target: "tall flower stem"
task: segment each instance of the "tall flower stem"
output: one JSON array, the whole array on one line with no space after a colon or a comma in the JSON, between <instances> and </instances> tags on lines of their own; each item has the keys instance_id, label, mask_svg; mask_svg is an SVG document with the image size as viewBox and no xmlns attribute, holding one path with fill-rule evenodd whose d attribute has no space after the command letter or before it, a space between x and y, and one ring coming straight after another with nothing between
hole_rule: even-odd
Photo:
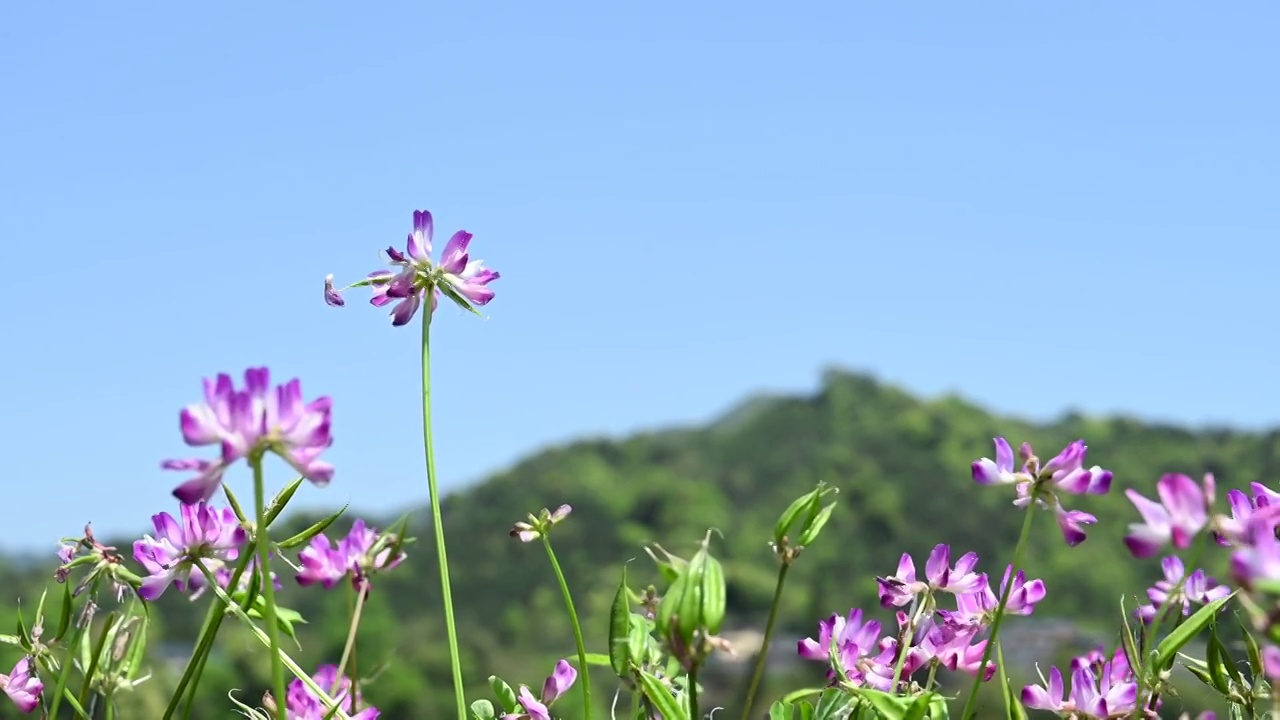
<instances>
[{"instance_id":1,"label":"tall flower stem","mask_svg":"<svg viewBox=\"0 0 1280 720\"><path fill-rule=\"evenodd\" d=\"M356 596L352 618L348 634L338 666L338 670L333 687L328 690L336 695L341 686L341 680L345 676L348 662L351 657L354 647L367 591L363 587L356 590ZM352 698L356 694L353 679Z\"/></svg>"},{"instance_id":2,"label":"tall flower stem","mask_svg":"<svg viewBox=\"0 0 1280 720\"><path fill-rule=\"evenodd\" d=\"M266 517L265 485L263 467L263 457L259 454L250 459L253 474L255 503L255 536L261 590L264 600L264 618L270 645L273 695L276 700L278 720L286 720L286 688L284 668L281 656L280 631L277 615L275 591L270 572L270 545ZM216 581L212 581L213 586L217 585Z\"/></svg>"},{"instance_id":3,"label":"tall flower stem","mask_svg":"<svg viewBox=\"0 0 1280 720\"><path fill-rule=\"evenodd\" d=\"M570 620L575 639L578 654L580 670L579 676L584 706L584 719L590 720L592 713L592 709L590 685L590 668L587 661L587 655L579 620L566 579L545 531L541 535L542 542L560 586Z\"/></svg>"},{"instance_id":4,"label":"tall flower stem","mask_svg":"<svg viewBox=\"0 0 1280 720\"><path fill-rule=\"evenodd\" d=\"M768 654L786 578L790 567L790 562L784 560L779 569L774 593L761 646L757 655L753 671L744 700L744 708L741 716L741 720L749 720L751 715L767 661Z\"/></svg>"},{"instance_id":5,"label":"tall flower stem","mask_svg":"<svg viewBox=\"0 0 1280 720\"><path fill-rule=\"evenodd\" d=\"M339 699L331 698L327 689L323 688L286 653L282 651L277 654L283 664L320 702L324 710L335 720L351 720L341 708ZM253 620L243 608L232 599L228 595L218 584L212 573L202 565L198 565L210 584L210 588L216 595L262 644L270 647L270 637ZM282 708L287 708L286 701L278 700L277 705Z\"/></svg>"},{"instance_id":6,"label":"tall flower stem","mask_svg":"<svg viewBox=\"0 0 1280 720\"><path fill-rule=\"evenodd\" d=\"M459 720L465 720L467 716L465 694L453 606L442 516L440 505L434 454L431 416L430 349L430 326L433 314L429 306L423 314L421 363L422 367L423 389L422 396L424 445L429 497L435 538L447 635L457 712ZM430 288L426 301L430 302Z\"/></svg>"},{"instance_id":7,"label":"tall flower stem","mask_svg":"<svg viewBox=\"0 0 1280 720\"><path fill-rule=\"evenodd\" d=\"M1036 511L1036 498L1033 491L1031 500L1027 506L1021 533L1015 548L1013 562L1008 571L1008 581L1001 591L1000 599L993 619L991 631L968 698L960 716L960 720L969 720L973 711L985 672L985 668L998 642L998 636L1007 602L1030 535L1030 531ZM1008 701L1008 692L1002 692L1006 705Z\"/></svg>"},{"instance_id":8,"label":"tall flower stem","mask_svg":"<svg viewBox=\"0 0 1280 720\"><path fill-rule=\"evenodd\" d=\"M176 687L162 720L170 720L176 711L184 695L190 694L193 700L205 665L225 613L220 602L216 599L211 604L197 641L196 647ZM238 587L240 579L255 553L256 543L251 538L228 584L229 587ZM194 701L189 701L183 717L190 717ZM190 692L186 692L190 683Z\"/></svg>"}]
</instances>

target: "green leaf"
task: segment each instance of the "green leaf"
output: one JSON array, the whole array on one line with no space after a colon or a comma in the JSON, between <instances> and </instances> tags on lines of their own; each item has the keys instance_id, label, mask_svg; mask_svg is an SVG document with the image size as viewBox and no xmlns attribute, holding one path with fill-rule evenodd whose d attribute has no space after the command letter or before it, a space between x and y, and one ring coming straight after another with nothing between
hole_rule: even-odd
<instances>
[{"instance_id":1,"label":"green leaf","mask_svg":"<svg viewBox=\"0 0 1280 720\"><path fill-rule=\"evenodd\" d=\"M1170 667L1177 653L1213 621L1216 615L1234 596L1234 591L1232 594L1209 603L1199 609L1160 641L1153 654L1150 669L1156 671Z\"/></svg>"},{"instance_id":2,"label":"green leaf","mask_svg":"<svg viewBox=\"0 0 1280 720\"><path fill-rule=\"evenodd\" d=\"M324 519L321 520L299 533L285 540L278 542L277 545L283 549L290 549L298 547L311 541L312 538L322 533L345 512L348 506L344 505L340 510Z\"/></svg>"},{"instance_id":3,"label":"green leaf","mask_svg":"<svg viewBox=\"0 0 1280 720\"><path fill-rule=\"evenodd\" d=\"M507 713L514 714L523 712L520 707L516 693L512 689L505 681L495 675L488 678L491 688L495 694L501 708Z\"/></svg>"},{"instance_id":4,"label":"green leaf","mask_svg":"<svg viewBox=\"0 0 1280 720\"><path fill-rule=\"evenodd\" d=\"M1230 695L1231 690L1226 671L1224 669L1220 643L1215 642L1216 638L1211 635L1207 647L1206 662L1212 686L1225 697Z\"/></svg>"},{"instance_id":5,"label":"green leaf","mask_svg":"<svg viewBox=\"0 0 1280 720\"><path fill-rule=\"evenodd\" d=\"M247 525L249 522L245 513L237 498L229 485L223 482L222 488L226 497L238 520L241 525Z\"/></svg>"},{"instance_id":6,"label":"green leaf","mask_svg":"<svg viewBox=\"0 0 1280 720\"><path fill-rule=\"evenodd\" d=\"M815 711L814 705L806 700L798 704L798 706L800 713L800 720L813 720Z\"/></svg>"},{"instance_id":7,"label":"green leaf","mask_svg":"<svg viewBox=\"0 0 1280 720\"><path fill-rule=\"evenodd\" d=\"M609 624L609 664L620 679L628 676L630 663L639 661L639 655L631 653L630 633L632 613L630 609L629 592L627 581L627 567L624 563L620 584L611 604Z\"/></svg>"},{"instance_id":8,"label":"green leaf","mask_svg":"<svg viewBox=\"0 0 1280 720\"><path fill-rule=\"evenodd\" d=\"M71 626L73 604L73 600L70 583L64 582L62 585L64 590L63 594L58 626L54 636L54 642L60 641L65 635Z\"/></svg>"},{"instance_id":9,"label":"green leaf","mask_svg":"<svg viewBox=\"0 0 1280 720\"><path fill-rule=\"evenodd\" d=\"M1186 664L1185 667L1190 673L1210 688L1217 690L1214 684L1214 681L1207 669L1196 665Z\"/></svg>"},{"instance_id":10,"label":"green leaf","mask_svg":"<svg viewBox=\"0 0 1280 720\"><path fill-rule=\"evenodd\" d=\"M645 695L665 720L689 720L689 713L682 703L679 703L669 689L655 676L643 670L638 670L639 684Z\"/></svg>"},{"instance_id":11,"label":"green leaf","mask_svg":"<svg viewBox=\"0 0 1280 720\"><path fill-rule=\"evenodd\" d=\"M814 712L814 720L835 720L845 718L857 699L848 693L838 688L830 688L821 695Z\"/></svg>"},{"instance_id":12,"label":"green leaf","mask_svg":"<svg viewBox=\"0 0 1280 720\"><path fill-rule=\"evenodd\" d=\"M793 691L784 695L781 701L793 706L797 701L803 698L814 695L820 695L828 688L822 687L820 688L807 688Z\"/></svg>"},{"instance_id":13,"label":"green leaf","mask_svg":"<svg viewBox=\"0 0 1280 720\"><path fill-rule=\"evenodd\" d=\"M476 701L471 704L470 709L473 716L473 720L494 720L497 716L494 707L490 701L482 699Z\"/></svg>"},{"instance_id":14,"label":"green leaf","mask_svg":"<svg viewBox=\"0 0 1280 720\"><path fill-rule=\"evenodd\" d=\"M283 488L270 502L266 508L264 518L265 524L269 527L273 521L277 518L291 499L304 480L304 477L298 477Z\"/></svg>"},{"instance_id":15,"label":"green leaf","mask_svg":"<svg viewBox=\"0 0 1280 720\"><path fill-rule=\"evenodd\" d=\"M1251 631L1240 618L1237 613L1236 618L1246 645L1247 654L1252 672L1252 676L1256 678L1264 674L1264 670L1259 647Z\"/></svg>"},{"instance_id":16,"label":"green leaf","mask_svg":"<svg viewBox=\"0 0 1280 720\"><path fill-rule=\"evenodd\" d=\"M1211 628L1211 632L1210 643L1217 645L1220 657L1225 671L1228 677L1236 687L1243 688L1244 686L1243 678L1238 669L1235 662L1226 647L1222 642L1217 632L1217 625L1215 621Z\"/></svg>"},{"instance_id":17,"label":"green leaf","mask_svg":"<svg viewBox=\"0 0 1280 720\"><path fill-rule=\"evenodd\" d=\"M601 653L585 653L586 661L588 666L599 666L606 667L611 666L611 660L608 655ZM580 664L579 658L575 655L566 658L566 660L572 664L576 665Z\"/></svg>"},{"instance_id":18,"label":"green leaf","mask_svg":"<svg viewBox=\"0 0 1280 720\"><path fill-rule=\"evenodd\" d=\"M1021 701L1019 693L1015 691L1011 683L1006 680L1005 687L1007 714L1008 720L1028 720L1028 716L1026 710ZM945 713L944 715L933 717L946 717Z\"/></svg>"},{"instance_id":19,"label":"green leaf","mask_svg":"<svg viewBox=\"0 0 1280 720\"><path fill-rule=\"evenodd\" d=\"M771 705L769 711L769 720L792 720L794 714L792 706L780 700Z\"/></svg>"}]
</instances>

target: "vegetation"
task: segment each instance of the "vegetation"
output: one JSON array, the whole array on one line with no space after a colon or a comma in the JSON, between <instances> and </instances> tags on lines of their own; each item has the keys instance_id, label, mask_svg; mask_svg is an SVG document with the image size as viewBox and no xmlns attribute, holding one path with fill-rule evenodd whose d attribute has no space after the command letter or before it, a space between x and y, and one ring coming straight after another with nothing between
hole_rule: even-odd
<instances>
[{"instance_id":1,"label":"vegetation","mask_svg":"<svg viewBox=\"0 0 1280 720\"><path fill-rule=\"evenodd\" d=\"M1159 573L1158 560L1134 561L1121 542L1129 524L1139 519L1120 489L1135 487L1148 496L1162 472L1215 473L1221 489L1274 478L1280 470L1280 434L1176 427L1123 418L1088 418L1074 413L1044 424L997 416L952 395L927 401L863 375L831 370L814 396L754 399L707 427L656 432L618 440L585 440L536 454L507 471L446 498L442 504L469 700L490 694L485 678L492 673L537 688L557 659L577 657L559 588L540 548L510 538L511 524L544 507L572 504L572 517L555 528L556 553L574 590L589 652L607 652L609 608L627 560L632 588L661 581L642 548L653 540L688 558L711 527L730 539L715 546L727 578L727 618L722 635L765 626L778 568L768 544L780 510L821 481L839 489L839 504L821 539L794 564L780 611L775 646L779 659L768 666L759 713L785 689L822 683L823 667L794 660L794 640L816 635L818 620L857 606L891 623L890 611L880 610L873 576L891 575L904 551L921 561L938 542L978 553L993 576L1010 560L1024 515L1010 509L1011 494L974 487L969 464L991 454L994 435L1053 451L1078 438L1087 438L1090 459L1116 473L1110 495L1073 498L1073 506L1097 515L1084 548L1068 548L1045 519L1027 549L1029 575L1043 579L1049 591L1033 618L1010 618L1003 635L1010 644L1020 628L1051 628L1055 641L1037 661L1046 667L1099 641L1114 647L1123 597L1129 610ZM429 514L419 509L409 517L409 533L419 538L400 567L376 576L364 612L355 659L365 695L375 699L384 720L448 717L454 708ZM170 592L152 606L148 665L154 676L121 699L123 719L160 717L211 601ZM238 624L227 623L202 678L190 718L226 718L228 691L253 706L272 683L269 653ZM297 628L301 649L285 644L304 667L333 661L344 649L353 593L341 586L330 592L300 591L287 575L277 599L309 620ZM751 665L750 636L743 635L738 662L722 658L706 670L703 708L725 705L735 714ZM52 556L31 563L16 558L0 566L4 598L22 597L28 611L58 564ZM612 698L607 668L598 670L597 717L605 717ZM556 703L557 715L580 718L579 695L571 692ZM318 519L292 515L280 538L303 529ZM15 606L0 608L0 627L16 626ZM5 669L19 656L0 655ZM126 549L133 539L117 538L113 543ZM1065 634L1051 619L1069 621ZM1196 710L1204 700L1187 696Z\"/></svg>"}]
</instances>

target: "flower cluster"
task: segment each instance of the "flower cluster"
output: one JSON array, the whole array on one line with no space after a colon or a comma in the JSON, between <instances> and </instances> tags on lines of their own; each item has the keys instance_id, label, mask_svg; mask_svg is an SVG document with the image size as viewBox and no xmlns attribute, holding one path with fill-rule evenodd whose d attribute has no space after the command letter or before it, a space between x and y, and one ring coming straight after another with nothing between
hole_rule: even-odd
<instances>
[{"instance_id":1,"label":"flower cluster","mask_svg":"<svg viewBox=\"0 0 1280 720\"><path fill-rule=\"evenodd\" d=\"M577 679L577 670L562 658L556 665L552 675L548 676L544 682L540 696L535 697L527 686L521 685L517 700L525 712L504 714L501 720L551 720L549 707L555 700L564 695Z\"/></svg>"},{"instance_id":2,"label":"flower cluster","mask_svg":"<svg viewBox=\"0 0 1280 720\"><path fill-rule=\"evenodd\" d=\"M180 522L165 511L152 516L155 536L149 534L134 543L134 557L149 573L138 589L138 597L148 601L155 600L171 585L181 591L200 592L207 584L207 580L197 564L212 572L225 567L225 562L238 558L239 550L246 542L246 533L230 507L217 510L203 502L180 506Z\"/></svg>"},{"instance_id":3,"label":"flower cluster","mask_svg":"<svg viewBox=\"0 0 1280 720\"><path fill-rule=\"evenodd\" d=\"M1043 466L1028 443L1022 443L1019 452L1022 465L1016 468L1013 450L1005 437L995 437L996 459L982 458L972 463L971 470L974 481L981 485L1014 484L1017 496L1013 504L1023 508L1034 502L1038 507L1053 510L1067 545L1076 546L1087 538L1082 526L1096 522L1096 517L1083 511L1068 510L1061 504L1060 495L1064 493L1078 495L1086 494L1101 495L1109 492L1113 473L1096 465L1086 469L1084 465L1087 447L1082 439L1070 444Z\"/></svg>"},{"instance_id":4,"label":"flower cluster","mask_svg":"<svg viewBox=\"0 0 1280 720\"><path fill-rule=\"evenodd\" d=\"M297 582L304 586L319 583L326 589L330 589L349 574L353 585L358 590L367 590L369 586L369 577L376 572L393 568L403 561L406 556L399 548L401 538L391 533L380 534L359 519L354 522L348 534L335 545L326 535L320 534L313 538L309 546L301 552L299 558L302 568L297 577Z\"/></svg>"},{"instance_id":5,"label":"flower cluster","mask_svg":"<svg viewBox=\"0 0 1280 720\"><path fill-rule=\"evenodd\" d=\"M359 692L352 696L352 681L345 676L339 676L339 671L336 665L328 664L320 667L312 678L316 684L338 702L340 709L353 720L377 720L381 712L372 706L355 712L363 703ZM286 715L289 720L323 720L330 717L330 713L321 699L307 687L301 679L294 679L288 687L286 698ZM263 704L274 711L275 701L268 695Z\"/></svg>"},{"instance_id":6,"label":"flower cluster","mask_svg":"<svg viewBox=\"0 0 1280 720\"><path fill-rule=\"evenodd\" d=\"M940 544L933 549L926 563L924 580L917 579L915 564L909 554L902 555L896 576L877 578L881 604L886 607L913 606L913 612L897 612L898 633L881 638L881 624L874 620L863 621L861 609L853 609L846 619L835 614L819 624L819 638L799 641L798 650L801 658L831 662L831 678L883 691L895 691L894 678L905 681L921 668L934 666L990 679L996 668L992 662L982 665L987 641L978 639L993 622L999 599L989 584L988 575L975 573L978 555L967 553L951 565L949 546ZM1028 616L1047 593L1041 580L1028 581L1020 570L1010 578L1012 566L1006 568L999 592L1008 594L1005 613ZM936 602L940 594L953 595L957 606L954 610L939 609Z\"/></svg>"},{"instance_id":7,"label":"flower cluster","mask_svg":"<svg viewBox=\"0 0 1280 720\"><path fill-rule=\"evenodd\" d=\"M474 311L474 306L486 305L495 295L488 285L501 277L498 272L485 268L482 261L470 258L469 249L472 234L463 230L456 231L446 245L437 264L432 260L433 218L428 211L414 211L414 230L409 234L404 252L388 246L386 252L395 271L378 270L349 287L371 286L373 293L370 303L378 308L394 302L391 314L393 326L403 326L410 322L426 297L430 297L430 311L435 312L440 294L444 294L463 308ZM330 275L325 280L325 301L332 306L341 306L345 304Z\"/></svg>"},{"instance_id":8,"label":"flower cluster","mask_svg":"<svg viewBox=\"0 0 1280 720\"><path fill-rule=\"evenodd\" d=\"M1097 720L1130 717L1138 707L1138 683L1123 649L1119 647L1109 659L1099 650L1073 659L1071 666L1071 687L1068 695L1065 687L1063 675L1056 666L1051 668L1048 680L1041 677L1042 684L1026 686L1022 692L1022 702L1029 708L1053 712L1062 717Z\"/></svg>"},{"instance_id":9,"label":"flower cluster","mask_svg":"<svg viewBox=\"0 0 1280 720\"><path fill-rule=\"evenodd\" d=\"M1182 560L1176 556L1168 556L1162 560L1163 578L1146 591L1151 603L1140 606L1135 610L1135 614L1144 624L1151 624L1161 610L1168 608L1180 608L1183 616L1190 615L1192 605L1203 605L1229 595L1231 591L1229 587L1218 583L1212 578L1207 576L1203 569L1197 569L1188 575Z\"/></svg>"},{"instance_id":10,"label":"flower cluster","mask_svg":"<svg viewBox=\"0 0 1280 720\"><path fill-rule=\"evenodd\" d=\"M170 470L195 471L198 475L175 488L174 495L186 504L209 500L216 491L228 466L243 458L250 458L267 451L275 452L302 475L317 485L324 486L332 479L334 468L318 458L332 443L330 432L331 399L326 396L304 403L299 379L271 388L268 368L256 368L245 371L245 388L237 391L230 376L226 374L204 381L205 403L189 405L180 412L180 423L185 442L190 446L220 445L221 453L217 459L184 459L163 461L162 467Z\"/></svg>"},{"instance_id":11,"label":"flower cluster","mask_svg":"<svg viewBox=\"0 0 1280 720\"><path fill-rule=\"evenodd\" d=\"M553 527L568 517L572 510L571 506L567 504L561 504L554 512L544 507L538 515L528 514L528 522L520 521L515 523L509 533L510 536L518 539L522 542L528 543L541 538L548 534Z\"/></svg>"}]
</instances>

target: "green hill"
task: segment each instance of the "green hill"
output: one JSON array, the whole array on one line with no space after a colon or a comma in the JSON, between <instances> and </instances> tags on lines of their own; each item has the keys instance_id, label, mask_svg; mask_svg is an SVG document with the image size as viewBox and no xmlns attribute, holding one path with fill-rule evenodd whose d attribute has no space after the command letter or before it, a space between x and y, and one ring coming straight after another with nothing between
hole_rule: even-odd
<instances>
[{"instance_id":1,"label":"green hill","mask_svg":"<svg viewBox=\"0 0 1280 720\"><path fill-rule=\"evenodd\" d=\"M1221 490L1275 477L1280 467L1280 434L1191 429L1124 418L1065 417L1043 424L998 417L955 396L924 400L863 375L832 371L814 395L754 400L706 427L637 435L620 441L582 441L540 452L499 475L448 497L444 507L458 617L473 697L487 696L488 673L536 686L558 658L573 655L572 640L552 574L539 547L516 542L506 534L513 522L536 510L569 502L575 512L552 536L585 618L589 650L604 651L607 609L623 563L632 558L633 585L656 576L641 546L653 540L682 555L712 526L725 534L714 546L726 563L730 632L763 626L777 571L767 543L778 514L791 500L822 480L840 489L838 509L820 540L802 556L791 574L780 622L776 678L798 672L812 685L822 669L788 661L796 638L812 634L820 617L859 606L889 619L877 606L874 576L893 573L902 551L921 559L938 542L981 554L981 568L997 575L1010 558L1021 520L1008 489L980 488L970 479L970 462L992 453L993 435L1029 441L1046 460L1072 439L1086 438L1090 460L1116 472L1110 496L1069 499L1073 506L1099 516L1083 546L1068 549L1047 512L1036 519L1029 574L1046 579L1049 593L1036 618L1064 638L1111 637L1121 595L1139 593L1155 578L1157 562L1136 563L1119 541L1135 514L1122 491L1131 486L1150 494L1162 471L1216 472ZM428 516L423 510L412 515L410 533L419 538L404 566L378 578L365 618L358 658L363 674L376 674L365 691L389 720L446 717L452 708ZM226 691L235 686L250 703L262 694L266 675L258 647L237 629L223 640L193 718L227 718ZM297 588L286 576L283 602L301 611L311 622L300 631L304 664L337 660L346 631L348 592ZM182 658L207 606L169 593L154 614L167 653ZM159 716L154 700L171 680L157 651L155 680L139 688L134 717ZM715 701L731 703L742 667L725 661L709 679ZM49 576L0 568L5 587L32 588ZM574 718L575 694L556 708ZM315 518L292 517L291 525L301 528ZM358 478L359 468L344 468L344 478ZM602 711L611 698L597 690ZM603 672L596 686L612 688Z\"/></svg>"}]
</instances>

